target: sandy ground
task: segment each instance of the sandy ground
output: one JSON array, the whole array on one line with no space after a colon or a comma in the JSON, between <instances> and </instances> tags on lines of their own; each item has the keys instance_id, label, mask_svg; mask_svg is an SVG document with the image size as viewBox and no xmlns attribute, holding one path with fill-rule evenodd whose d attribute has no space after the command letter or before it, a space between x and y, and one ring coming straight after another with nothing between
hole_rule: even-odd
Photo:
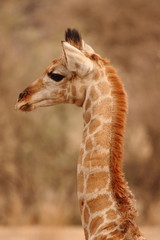
<instances>
[{"instance_id":1,"label":"sandy ground","mask_svg":"<svg viewBox=\"0 0 160 240\"><path fill-rule=\"evenodd\" d=\"M82 240L84 239L83 232L82 228L78 227L45 227L41 226L43 227L9 227L11 228L5 227L0 227L0 240ZM160 240L160 227L156 226L158 227L142 227L141 229L147 238L149 240Z\"/></svg>"}]
</instances>

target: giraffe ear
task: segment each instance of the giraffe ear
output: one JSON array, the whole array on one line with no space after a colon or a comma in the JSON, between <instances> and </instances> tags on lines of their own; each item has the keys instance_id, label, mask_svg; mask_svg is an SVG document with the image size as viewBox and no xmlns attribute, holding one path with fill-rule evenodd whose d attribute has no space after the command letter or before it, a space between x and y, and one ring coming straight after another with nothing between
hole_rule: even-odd
<instances>
[{"instance_id":1,"label":"giraffe ear","mask_svg":"<svg viewBox=\"0 0 160 240\"><path fill-rule=\"evenodd\" d=\"M82 41L82 47L84 51L91 53L95 53L94 49L83 40Z\"/></svg>"},{"instance_id":2,"label":"giraffe ear","mask_svg":"<svg viewBox=\"0 0 160 240\"><path fill-rule=\"evenodd\" d=\"M67 42L63 41L62 44L62 46L66 62L68 70L76 72L80 77L84 77L86 75L93 69L93 65L92 61L88 58L78 49Z\"/></svg>"}]
</instances>

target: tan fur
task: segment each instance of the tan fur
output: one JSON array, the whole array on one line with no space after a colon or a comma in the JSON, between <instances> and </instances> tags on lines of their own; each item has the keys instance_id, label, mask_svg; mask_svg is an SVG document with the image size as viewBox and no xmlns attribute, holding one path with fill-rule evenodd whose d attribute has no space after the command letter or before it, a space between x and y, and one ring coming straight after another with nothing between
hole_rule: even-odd
<instances>
[{"instance_id":1,"label":"tan fur","mask_svg":"<svg viewBox=\"0 0 160 240\"><path fill-rule=\"evenodd\" d=\"M109 119L112 115L112 102L111 98L107 98L103 100L97 104L93 107L93 112L99 113L97 114L99 115L105 116L106 119Z\"/></svg>"},{"instance_id":2,"label":"tan fur","mask_svg":"<svg viewBox=\"0 0 160 240\"><path fill-rule=\"evenodd\" d=\"M99 190L106 187L106 184L109 176L108 175L106 172L100 172L96 173L91 173L88 178L87 183L86 193L96 192L94 191Z\"/></svg>"},{"instance_id":3,"label":"tan fur","mask_svg":"<svg viewBox=\"0 0 160 240\"><path fill-rule=\"evenodd\" d=\"M90 99L88 99L85 106L85 110L89 109L91 105L91 103Z\"/></svg>"},{"instance_id":4,"label":"tan fur","mask_svg":"<svg viewBox=\"0 0 160 240\"><path fill-rule=\"evenodd\" d=\"M94 234L98 226L102 223L103 223L103 218L98 216L93 219L92 220L89 227L90 228L90 232L91 236Z\"/></svg>"},{"instance_id":5,"label":"tan fur","mask_svg":"<svg viewBox=\"0 0 160 240\"><path fill-rule=\"evenodd\" d=\"M84 200L83 199L79 199L79 200L80 213L82 214L83 207L84 203Z\"/></svg>"},{"instance_id":6,"label":"tan fur","mask_svg":"<svg viewBox=\"0 0 160 240\"><path fill-rule=\"evenodd\" d=\"M105 167L109 162L109 154L103 153L99 153L98 151L94 151L91 155L90 153L88 154L87 154L84 160L84 166L85 168L94 167ZM99 159L102 158L103 156L103 160L100 161Z\"/></svg>"},{"instance_id":7,"label":"tan fur","mask_svg":"<svg viewBox=\"0 0 160 240\"><path fill-rule=\"evenodd\" d=\"M101 228L100 227L98 232L101 232L103 230L111 230L116 228L117 224L115 221L110 222L108 225L108 223L104 224Z\"/></svg>"},{"instance_id":8,"label":"tan fur","mask_svg":"<svg viewBox=\"0 0 160 240\"><path fill-rule=\"evenodd\" d=\"M28 92L28 96L27 94L25 98L24 98L21 100L25 101L23 100L25 99L26 102L30 97L31 95L39 91L40 91L43 86L43 83L41 78L39 81L35 81L37 82L33 84L25 89L24 92Z\"/></svg>"},{"instance_id":9,"label":"tan fur","mask_svg":"<svg viewBox=\"0 0 160 240\"><path fill-rule=\"evenodd\" d=\"M104 195L98 195L97 197L87 201L87 204L92 214L93 213L94 213L110 206L113 203L109 200L109 196L106 194L102 194Z\"/></svg>"},{"instance_id":10,"label":"tan fur","mask_svg":"<svg viewBox=\"0 0 160 240\"><path fill-rule=\"evenodd\" d=\"M84 153L84 150L82 149L80 149L78 160L78 163L81 164L82 164L82 157Z\"/></svg>"},{"instance_id":11,"label":"tan fur","mask_svg":"<svg viewBox=\"0 0 160 240\"><path fill-rule=\"evenodd\" d=\"M94 101L97 100L99 96L94 87L95 86L92 86L90 92L91 101L92 100Z\"/></svg>"},{"instance_id":12,"label":"tan fur","mask_svg":"<svg viewBox=\"0 0 160 240\"><path fill-rule=\"evenodd\" d=\"M83 192L84 188L84 176L83 172L80 172L77 177L77 181L78 183L77 187L79 192Z\"/></svg>"},{"instance_id":13,"label":"tan fur","mask_svg":"<svg viewBox=\"0 0 160 240\"><path fill-rule=\"evenodd\" d=\"M109 93L110 89L107 82L100 82L98 85L98 87L102 95L110 94Z\"/></svg>"},{"instance_id":14,"label":"tan fur","mask_svg":"<svg viewBox=\"0 0 160 240\"><path fill-rule=\"evenodd\" d=\"M94 139L97 145L99 145L104 148L110 148L111 146L110 135L108 134L104 135L103 136L101 132L98 132L94 134ZM104 123L102 127L103 132L107 133L111 131L111 124L109 123Z\"/></svg>"},{"instance_id":15,"label":"tan fur","mask_svg":"<svg viewBox=\"0 0 160 240\"><path fill-rule=\"evenodd\" d=\"M107 213L107 218L112 220L116 218L117 214L116 210L111 209L108 211L107 211L106 215Z\"/></svg>"},{"instance_id":16,"label":"tan fur","mask_svg":"<svg viewBox=\"0 0 160 240\"><path fill-rule=\"evenodd\" d=\"M90 217L88 209L89 208L85 207L84 212L84 220L85 224L88 224L89 220L89 215Z\"/></svg>"},{"instance_id":17,"label":"tan fur","mask_svg":"<svg viewBox=\"0 0 160 240\"><path fill-rule=\"evenodd\" d=\"M100 122L98 119L93 119L90 124L89 131L90 135L91 134L98 128L98 125L99 127L101 123Z\"/></svg>"},{"instance_id":18,"label":"tan fur","mask_svg":"<svg viewBox=\"0 0 160 240\"><path fill-rule=\"evenodd\" d=\"M100 78L100 74L99 71L95 70L97 71L94 71L93 78L94 80L98 80Z\"/></svg>"},{"instance_id":19,"label":"tan fur","mask_svg":"<svg viewBox=\"0 0 160 240\"><path fill-rule=\"evenodd\" d=\"M72 87L72 95L75 96L76 96L76 89L74 85Z\"/></svg>"},{"instance_id":20,"label":"tan fur","mask_svg":"<svg viewBox=\"0 0 160 240\"><path fill-rule=\"evenodd\" d=\"M91 114L88 112L87 111L84 115L84 119L87 124L89 122L91 118Z\"/></svg>"},{"instance_id":21,"label":"tan fur","mask_svg":"<svg viewBox=\"0 0 160 240\"><path fill-rule=\"evenodd\" d=\"M88 232L86 228L84 228L85 239L88 239Z\"/></svg>"},{"instance_id":22,"label":"tan fur","mask_svg":"<svg viewBox=\"0 0 160 240\"><path fill-rule=\"evenodd\" d=\"M90 139L88 139L86 143L86 149L87 151L92 149L93 147L92 140Z\"/></svg>"}]
</instances>

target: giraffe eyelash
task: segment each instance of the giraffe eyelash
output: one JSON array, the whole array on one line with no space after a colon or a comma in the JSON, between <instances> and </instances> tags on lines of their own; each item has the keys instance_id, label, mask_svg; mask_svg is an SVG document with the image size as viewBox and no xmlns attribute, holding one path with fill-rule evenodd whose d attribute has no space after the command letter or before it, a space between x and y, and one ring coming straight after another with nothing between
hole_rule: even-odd
<instances>
[{"instance_id":1,"label":"giraffe eyelash","mask_svg":"<svg viewBox=\"0 0 160 240\"><path fill-rule=\"evenodd\" d=\"M51 72L49 72L48 75L51 79L57 82L61 81L64 77L63 75Z\"/></svg>"}]
</instances>

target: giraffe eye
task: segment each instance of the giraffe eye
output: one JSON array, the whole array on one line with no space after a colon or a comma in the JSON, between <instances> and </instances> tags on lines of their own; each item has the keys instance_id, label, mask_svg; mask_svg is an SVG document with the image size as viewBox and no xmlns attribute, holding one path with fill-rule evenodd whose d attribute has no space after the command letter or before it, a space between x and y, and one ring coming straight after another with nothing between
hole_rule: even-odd
<instances>
[{"instance_id":1,"label":"giraffe eye","mask_svg":"<svg viewBox=\"0 0 160 240\"><path fill-rule=\"evenodd\" d=\"M51 79L57 82L61 81L64 77L63 75L51 72L49 72L48 75Z\"/></svg>"}]
</instances>

